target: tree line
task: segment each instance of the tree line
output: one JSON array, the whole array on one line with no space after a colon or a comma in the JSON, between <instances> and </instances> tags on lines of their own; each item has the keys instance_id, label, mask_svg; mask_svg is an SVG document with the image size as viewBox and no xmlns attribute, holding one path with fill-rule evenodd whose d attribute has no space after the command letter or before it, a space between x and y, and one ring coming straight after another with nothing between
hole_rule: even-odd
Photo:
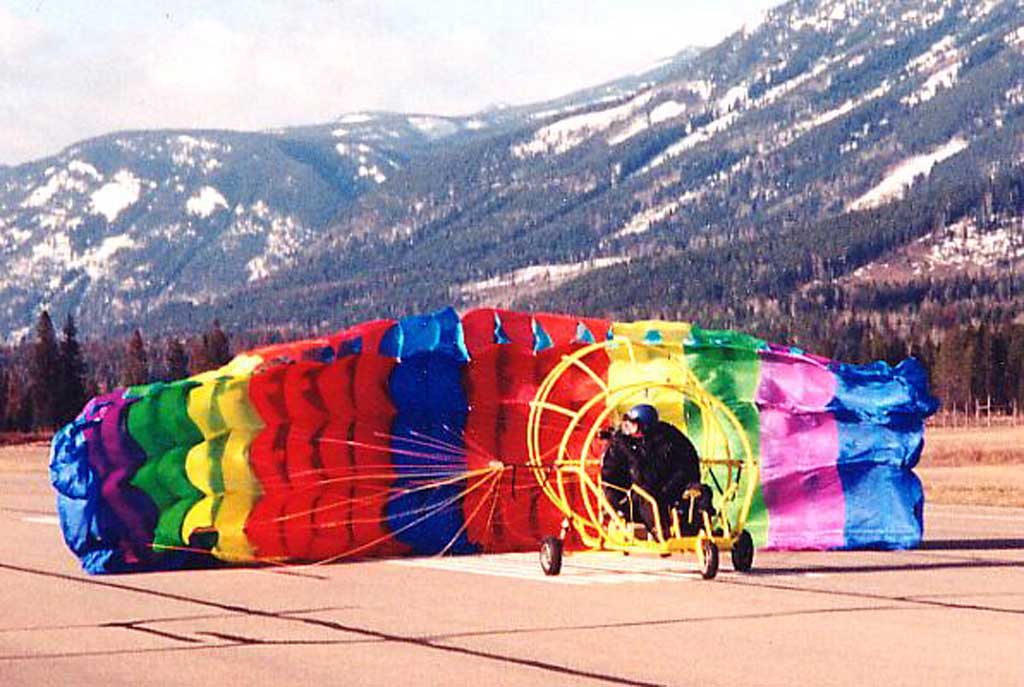
<instances>
[{"instance_id":1,"label":"tree line","mask_svg":"<svg viewBox=\"0 0 1024 687\"><path fill-rule=\"evenodd\" d=\"M147 343L138 328L125 340L100 340L79 343L75 319L69 314L58 334L47 311L40 313L32 339L0 350L0 431L50 431L72 420L81 410L87 399L117 388L179 379L222 366L232 358L232 343L218 321L214 321L207 331L190 337L168 337ZM767 321L764 328L754 333L767 339L799 344L808 350L845 362L866 363L882 359L893 365L910 356L917 358L928 372L932 391L947 408L989 405L997 412L1024 408L1024 323L1011 320L952 323L948 326L921 326L918 320L897 316L879 317L876 311L822 319L811 308L797 309L781 318ZM245 348L299 338L311 332L265 332L237 334L236 341Z\"/></svg>"},{"instance_id":2,"label":"tree line","mask_svg":"<svg viewBox=\"0 0 1024 687\"><path fill-rule=\"evenodd\" d=\"M118 388L179 379L222 366L232 358L232 344L216 319L207 331L195 336L184 338L173 336L147 344L140 330L135 329L127 341L103 340L80 342L74 315L68 314L58 335L48 310L39 314L32 338L0 350L0 430L25 432L53 430L74 419L82 409L87 399Z\"/></svg>"}]
</instances>

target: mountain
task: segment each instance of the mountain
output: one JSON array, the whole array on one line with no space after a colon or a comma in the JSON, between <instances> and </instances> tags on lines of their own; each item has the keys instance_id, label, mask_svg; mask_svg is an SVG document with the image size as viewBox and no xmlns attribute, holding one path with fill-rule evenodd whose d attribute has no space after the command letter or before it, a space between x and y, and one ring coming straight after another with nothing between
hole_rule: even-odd
<instances>
[{"instance_id":1,"label":"mountain","mask_svg":"<svg viewBox=\"0 0 1024 687\"><path fill-rule=\"evenodd\" d=\"M25 332L41 307L78 312L80 321L93 333L115 331L136 322L161 325L159 314L232 299L248 286L297 264L310 246L323 245L324 237L337 213L417 160L434 160L446 150L522 128L537 118L617 99L687 63L694 51L685 51L651 70L545 103L519 107L497 107L466 117L371 112L349 113L328 124L257 133L222 131L157 131L123 132L81 142L50 158L0 170L0 334L16 337ZM163 324L172 328L185 324L174 319Z\"/></svg>"},{"instance_id":2,"label":"mountain","mask_svg":"<svg viewBox=\"0 0 1024 687\"><path fill-rule=\"evenodd\" d=\"M889 283L882 307L917 316L922 302L978 309L949 280L975 280L975 293L991 293L1011 319L1024 307L1016 275L1024 264L1024 3L1019 0L901 0L884 3L849 0L797 0L780 6L711 49L684 52L650 71L548 103L457 117L356 113L325 125L254 134L223 132L150 132L114 135L79 144L48 160L0 171L0 294L0 331L27 327L39 305L78 309L83 325L108 331L139 323L156 331L219 318L242 328L289 325L316 329L455 303L465 306L483 302L640 317L663 315L775 331L799 315L813 319L825 309L847 318L870 290Z\"/></svg>"}]
</instances>

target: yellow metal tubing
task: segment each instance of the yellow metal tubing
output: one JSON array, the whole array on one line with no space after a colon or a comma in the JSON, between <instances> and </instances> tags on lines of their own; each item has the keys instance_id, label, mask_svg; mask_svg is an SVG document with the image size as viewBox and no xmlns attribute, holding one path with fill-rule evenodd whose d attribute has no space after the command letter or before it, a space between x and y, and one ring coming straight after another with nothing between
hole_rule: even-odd
<instances>
[{"instance_id":1,"label":"yellow metal tubing","mask_svg":"<svg viewBox=\"0 0 1024 687\"><path fill-rule=\"evenodd\" d=\"M750 442L734 413L719 399L706 391L686 364L675 355L664 356L681 372L683 383L660 383L647 380L616 386L606 384L583 359L595 353L606 355L614 347L623 346L631 362L637 362L637 346L661 353L668 346L656 346L617 337L611 340L588 345L562 357L542 382L530 406L527 430L528 465L545 494L560 510L588 547L627 551L636 548L650 551L669 552L698 550L701 537L713 539L722 550L729 550L734 540L743 530L757 484L758 468ZM702 440L702 479L715 466L726 466L726 485L722 490L722 507L718 517L722 530L722 536L713 536L712 523L705 513L704 531L698 537L679 537L679 525L675 524L675 535L661 542L643 541L636 538L604 497L602 486L592 478L587 469L599 463L588 459L593 442L608 417L625 400L657 389L668 390L693 403L701 412ZM576 411L547 401L566 371L573 366L583 370L602 390ZM547 410L569 419L550 465L544 462L551 452L541 445L542 416ZM569 442L585 417L602 401L607 405L589 427L578 457L569 456ZM566 485L568 476L574 477L585 512L575 512ZM659 536L663 534L657 502L637 486L636 491L652 505ZM743 457L734 457L724 424L730 425L740 444ZM729 504L738 496L743 496L735 524L728 522ZM740 478L744 473L747 481L743 495L739 494ZM722 448L726 456L711 455L716 445Z\"/></svg>"}]
</instances>

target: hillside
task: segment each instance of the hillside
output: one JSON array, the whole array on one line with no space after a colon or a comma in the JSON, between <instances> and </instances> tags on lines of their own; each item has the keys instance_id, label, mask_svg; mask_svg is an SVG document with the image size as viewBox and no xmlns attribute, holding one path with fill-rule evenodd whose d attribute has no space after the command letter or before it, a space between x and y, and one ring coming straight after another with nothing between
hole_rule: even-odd
<instances>
[{"instance_id":1,"label":"hillside","mask_svg":"<svg viewBox=\"0 0 1024 687\"><path fill-rule=\"evenodd\" d=\"M544 118L533 126L447 147L441 153L415 160L392 179L343 210L330 229L330 242L311 251L301 265L247 292L261 312L286 302L302 302L311 326L455 303L466 306L501 298L514 304L629 316L672 315L742 326L759 326L757 313L786 309L818 282L855 281L857 270L895 260L918 242L958 256L942 261L937 280L980 271L1012 276L1016 259L992 257L1001 241L1019 241L1020 208L1013 198L1004 199L995 216L985 184L1015 179L1024 156L1024 73L1020 68L1024 39L1024 15L1019 2L946 2L794 2L770 12L763 21L694 58L685 73L663 78L619 99ZM968 225L973 240L948 243ZM917 181L912 203L906 188Z\"/></svg>"},{"instance_id":2,"label":"hillside","mask_svg":"<svg viewBox=\"0 0 1024 687\"><path fill-rule=\"evenodd\" d=\"M683 53L648 72L546 103L455 117L382 113L352 113L328 124L252 134L225 132L149 132L113 135L74 146L52 159L0 170L1 331L23 332L40 306L77 310L88 334L142 326L151 331L178 330L219 317L232 327L325 329L364 319L456 304L503 303L629 317L665 315L800 337L829 309L835 322L856 320L848 304L876 286L894 292L874 312L908 312L898 294L930 290L939 306L969 307L955 280L987 279L1001 317L1013 320L1021 306L1016 277L1022 254L1020 183L1024 144L1024 4L1018 0L904 1L798 0L781 6L709 50Z\"/></svg>"}]
</instances>

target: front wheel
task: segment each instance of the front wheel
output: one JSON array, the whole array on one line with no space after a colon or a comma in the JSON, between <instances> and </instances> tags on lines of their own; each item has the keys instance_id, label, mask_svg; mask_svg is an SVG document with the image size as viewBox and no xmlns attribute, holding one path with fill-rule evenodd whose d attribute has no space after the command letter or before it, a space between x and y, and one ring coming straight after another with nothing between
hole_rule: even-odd
<instances>
[{"instance_id":1,"label":"front wheel","mask_svg":"<svg viewBox=\"0 0 1024 687\"><path fill-rule=\"evenodd\" d=\"M710 539L704 539L701 543L701 550L699 558L701 576L705 579L713 579L717 574L719 563L719 550L716 544Z\"/></svg>"},{"instance_id":2,"label":"front wheel","mask_svg":"<svg viewBox=\"0 0 1024 687\"><path fill-rule=\"evenodd\" d=\"M731 555L734 569L739 572L748 572L752 569L752 565L754 557L754 547L751 536L748 531L743 531L737 539L732 548Z\"/></svg>"},{"instance_id":3,"label":"front wheel","mask_svg":"<svg viewBox=\"0 0 1024 687\"><path fill-rule=\"evenodd\" d=\"M541 543L540 552L540 564L545 575L554 576L559 574L562 566L563 548L563 542L559 538L552 536L545 536Z\"/></svg>"}]
</instances>

